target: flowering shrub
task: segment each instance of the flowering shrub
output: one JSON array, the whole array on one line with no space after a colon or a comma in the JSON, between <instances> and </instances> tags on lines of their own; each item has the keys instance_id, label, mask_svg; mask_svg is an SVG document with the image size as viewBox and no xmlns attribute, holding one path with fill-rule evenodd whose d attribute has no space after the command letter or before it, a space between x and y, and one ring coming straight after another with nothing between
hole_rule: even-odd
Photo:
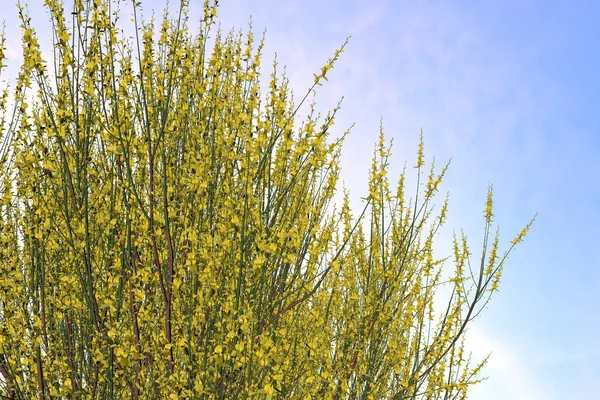
<instances>
[{"instance_id":1,"label":"flowering shrub","mask_svg":"<svg viewBox=\"0 0 600 400\"><path fill-rule=\"evenodd\" d=\"M46 0L53 27L54 55L50 68L44 59L30 19L19 5L24 60L8 110L9 88L3 92L0 203L0 395L10 399L40 398L109 399L125 398L188 399L280 398L285 399L419 399L464 398L486 360L472 366L464 350L464 330L496 289L506 256L528 231L530 223L501 257L498 234L488 242L493 217L491 187L485 209L485 238L481 264L471 271L466 237L455 238L452 279L442 280L443 260L433 260L433 237L446 218L447 200L432 221L432 201L448 166L423 178L424 152L422 135L416 167L419 179L427 179L426 189L406 204L403 172L395 194L389 188L387 171L390 151L381 134L373 159L366 205L357 218L351 215L347 192L338 212L330 207L339 175L339 159L343 138L328 138L338 107L321 119L313 109L300 127L293 127L298 108L324 79L344 47L328 61L299 105L291 103L287 79L278 75L276 62L266 94L261 96L259 81L262 41L257 44L253 34L215 33L212 52L206 46L216 18L216 5L207 0L196 36L189 30L186 0L174 20L165 15L156 35L154 21L138 23L140 3L131 3L136 29L133 44L119 37L117 4L108 0L75 1L71 13L57 0ZM452 294L443 314L437 316L432 303L438 287L447 287ZM3 35L0 60L5 60ZM35 98L26 94L37 87Z\"/></svg>"}]
</instances>

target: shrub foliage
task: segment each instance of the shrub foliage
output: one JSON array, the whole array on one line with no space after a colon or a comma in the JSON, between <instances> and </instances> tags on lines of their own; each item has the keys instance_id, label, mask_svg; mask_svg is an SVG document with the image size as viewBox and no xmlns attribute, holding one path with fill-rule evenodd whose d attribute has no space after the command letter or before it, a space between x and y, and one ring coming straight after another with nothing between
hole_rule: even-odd
<instances>
[{"instance_id":1,"label":"shrub foliage","mask_svg":"<svg viewBox=\"0 0 600 400\"><path fill-rule=\"evenodd\" d=\"M69 11L57 0L45 0L52 24L53 59L47 64L25 7L17 5L22 27L23 62L13 91L7 88L1 97L2 120L0 204L0 394L9 399L39 398L112 399L122 398L193 399L274 398L289 399L464 399L485 361L473 365L465 352L464 331L496 289L507 253L525 236L531 222L502 256L498 250L498 234L488 242L493 217L491 187L484 213L485 233L481 262L472 271L466 237L454 238L454 256L435 261L432 251L435 234L446 219L447 199L433 217L432 200L447 169L425 171L422 135L416 167L420 184L415 198L405 202L404 172L394 193L389 187L387 174L390 152L382 133L373 157L365 208L354 218L346 192L338 210L332 206L338 175L342 138L328 139L338 107L322 118L310 103L310 112L301 126L293 126L299 107L323 80L342 51L343 45L321 70L299 105L293 103L285 76L279 73L275 62L266 92L259 87L262 40L257 43L253 33L215 31L216 5L207 1L195 33L188 26L188 6L184 0L175 19L165 13L162 23L139 22L141 3L130 3L136 35L128 41L120 34L118 4L109 0L76 0ZM450 293L448 304L435 310L432 303L439 287ZM454 267L447 281L442 270L449 258ZM2 36L0 60L4 60L6 36Z\"/></svg>"}]
</instances>

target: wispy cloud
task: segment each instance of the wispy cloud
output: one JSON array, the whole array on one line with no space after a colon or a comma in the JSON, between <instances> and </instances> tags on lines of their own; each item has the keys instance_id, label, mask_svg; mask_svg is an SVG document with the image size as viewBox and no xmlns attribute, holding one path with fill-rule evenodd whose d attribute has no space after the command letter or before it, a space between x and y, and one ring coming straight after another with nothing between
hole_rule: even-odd
<instances>
[{"instance_id":1,"label":"wispy cloud","mask_svg":"<svg viewBox=\"0 0 600 400\"><path fill-rule=\"evenodd\" d=\"M467 331L467 341L475 359L481 359L491 353L490 360L482 375L493 376L492 382L487 380L473 387L470 393L470 398L492 400L544 400L550 398L542 385L531 372L530 362L507 343L499 341L489 333L476 326Z\"/></svg>"}]
</instances>

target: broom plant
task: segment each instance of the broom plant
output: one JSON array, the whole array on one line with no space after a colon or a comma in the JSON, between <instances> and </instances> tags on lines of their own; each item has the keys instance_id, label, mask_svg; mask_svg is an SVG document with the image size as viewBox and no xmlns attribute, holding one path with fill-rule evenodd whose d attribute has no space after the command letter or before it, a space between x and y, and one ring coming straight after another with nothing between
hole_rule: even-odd
<instances>
[{"instance_id":1,"label":"broom plant","mask_svg":"<svg viewBox=\"0 0 600 400\"><path fill-rule=\"evenodd\" d=\"M263 42L251 33L215 31L217 4L206 0L197 30L190 31L187 0L173 19L166 11L161 23L140 21L141 2L124 3L132 12L136 33L129 41L121 35L119 3L108 0L76 0L69 10L58 0L44 0L52 24L53 56L49 64L44 58L32 22L20 1L17 8L22 28L23 62L13 92L7 87L1 98L2 121L0 203L0 395L7 399L263 399L463 399L487 360L472 364L465 350L465 330L496 290L507 254L527 234L531 221L501 255L498 233L490 240L493 221L491 187L484 212L485 230L481 261L472 269L466 237L454 238L454 256L440 260L433 259L433 239L446 219L448 197L433 217L433 200L448 166L425 173L423 135L417 153L417 192L414 199L405 200L405 170L394 193L389 187L388 164L391 152L382 132L374 153L365 207L353 216L347 191L337 209L334 204L343 138L329 138L339 105L322 118L311 102L304 123L296 124L300 107L323 81L344 49L345 43L323 67L301 101L294 105L286 78L274 64L267 90L260 90L260 70ZM434 309L434 298L441 287L450 294L447 305ZM0 44L0 62L5 61L5 34ZM449 280L443 275L449 260L454 267Z\"/></svg>"}]
</instances>

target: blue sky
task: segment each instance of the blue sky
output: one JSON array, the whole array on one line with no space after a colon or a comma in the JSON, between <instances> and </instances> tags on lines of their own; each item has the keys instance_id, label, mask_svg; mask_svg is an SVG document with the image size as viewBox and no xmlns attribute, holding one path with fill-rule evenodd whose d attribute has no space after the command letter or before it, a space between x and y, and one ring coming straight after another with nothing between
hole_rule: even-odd
<instances>
[{"instance_id":1,"label":"blue sky","mask_svg":"<svg viewBox=\"0 0 600 400\"><path fill-rule=\"evenodd\" d=\"M244 25L251 14L257 32L267 27L267 55L276 51L281 64L286 64L295 91L299 94L310 84L312 76L349 34L354 36L316 100L323 110L333 107L342 94L346 99L336 125L341 131L356 123L345 145L342 175L355 200L365 195L369 164L381 117L387 137L394 137L392 166L398 174L407 159L412 166L420 127L424 127L427 155L435 155L439 164L453 158L444 189L450 192L450 216L446 232L438 243L447 250L452 229L464 228L475 250L481 242L483 221L481 217L487 183L494 183L497 220L506 244L537 211L538 217L527 240L512 255L505 269L501 290L469 332L471 349L477 357L493 352L485 373L490 378L471 391L471 399L537 399L600 398L599 336L600 258L594 250L600 247L600 215L593 206L599 203L600 141L598 102L600 55L597 3L522 1L443 2L373 1L222 1L221 16L224 27Z\"/></svg>"},{"instance_id":2,"label":"blue sky","mask_svg":"<svg viewBox=\"0 0 600 400\"><path fill-rule=\"evenodd\" d=\"M275 1L221 0L219 14L223 29L246 27L251 15L257 35L267 28L263 74L268 75L273 52L286 68L297 99L309 87L317 71L351 33L351 41L317 96L317 107L325 113L344 95L343 107L336 121L338 135L355 123L343 149L342 178L352 194L355 211L366 193L367 173L381 118L387 138L394 138L391 176L395 181L405 162L414 164L419 132L423 128L428 161L434 154L440 167L451 157L453 161L441 192L450 191L450 208L447 228L439 239L439 252L449 251L452 230L465 229L476 257L483 232L482 214L488 181L494 184L496 221L500 226L504 245L509 242L537 211L538 217L528 237L513 253L506 266L500 291L469 331L469 346L477 359L493 352L484 374L490 377L469 393L472 400L600 398L600 334L600 257L596 249L600 248L600 214L595 207L600 203L600 115L598 111L600 86L599 3L591 1L340 1ZM16 8L10 4L0 6L9 34L10 55L18 55ZM47 15L40 11L41 0L29 0L35 25L46 27ZM144 1L145 9L163 10L164 0ZM191 0L193 10L198 10L202 1Z\"/></svg>"}]
</instances>

